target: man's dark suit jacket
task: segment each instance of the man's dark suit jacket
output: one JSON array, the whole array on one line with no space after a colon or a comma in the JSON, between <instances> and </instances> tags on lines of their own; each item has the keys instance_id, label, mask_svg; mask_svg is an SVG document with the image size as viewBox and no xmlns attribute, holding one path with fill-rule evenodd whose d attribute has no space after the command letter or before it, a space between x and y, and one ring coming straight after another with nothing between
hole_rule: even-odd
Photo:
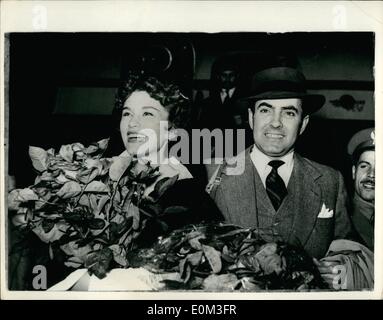
<instances>
[{"instance_id":1,"label":"man's dark suit jacket","mask_svg":"<svg viewBox=\"0 0 383 320\"><path fill-rule=\"evenodd\" d=\"M221 99L220 91L212 91L209 97L202 101L201 110L202 108L198 126L201 128L206 128L212 130L217 128L222 129L229 129L243 128L245 125L247 113L243 112L248 110L240 110L236 102L241 96L241 89L236 88L232 96L223 103Z\"/></svg>"},{"instance_id":2,"label":"man's dark suit jacket","mask_svg":"<svg viewBox=\"0 0 383 320\"><path fill-rule=\"evenodd\" d=\"M220 183L212 189L210 194L228 222L244 227L258 227L268 241L282 240L294 245L302 246L312 257L321 258L325 255L331 242L335 239L349 238L351 233L351 226L346 207L347 195L343 179L340 172L302 157L295 152L294 157L294 165L287 189L288 193L277 212L273 207L250 156L250 147L236 157L244 157L244 170L231 168L231 173L227 170L222 171ZM216 166L211 165L207 167L209 176L216 171Z\"/></svg>"}]
</instances>

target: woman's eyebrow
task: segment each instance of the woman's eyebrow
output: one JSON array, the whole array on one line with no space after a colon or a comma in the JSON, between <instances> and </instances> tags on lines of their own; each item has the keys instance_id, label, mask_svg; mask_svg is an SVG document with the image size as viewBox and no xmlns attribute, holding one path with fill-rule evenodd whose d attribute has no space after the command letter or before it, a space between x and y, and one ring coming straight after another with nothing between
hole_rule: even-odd
<instances>
[{"instance_id":1,"label":"woman's eyebrow","mask_svg":"<svg viewBox=\"0 0 383 320\"><path fill-rule=\"evenodd\" d=\"M158 107L152 106L143 106L142 109L153 109L157 111L161 111L160 110Z\"/></svg>"}]
</instances>

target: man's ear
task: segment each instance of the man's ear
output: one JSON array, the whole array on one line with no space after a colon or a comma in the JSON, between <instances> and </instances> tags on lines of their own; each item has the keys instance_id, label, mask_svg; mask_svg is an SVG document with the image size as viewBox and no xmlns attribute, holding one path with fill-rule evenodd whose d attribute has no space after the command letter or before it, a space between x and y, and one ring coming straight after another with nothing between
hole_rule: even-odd
<instances>
[{"instance_id":1,"label":"man's ear","mask_svg":"<svg viewBox=\"0 0 383 320\"><path fill-rule=\"evenodd\" d=\"M307 125L309 122L309 115L307 115L303 118L301 126L299 133L301 135L304 131L305 130Z\"/></svg>"},{"instance_id":2,"label":"man's ear","mask_svg":"<svg viewBox=\"0 0 383 320\"><path fill-rule=\"evenodd\" d=\"M253 131L253 117L254 115L251 109L249 107L248 109L248 121L251 128Z\"/></svg>"},{"instance_id":3,"label":"man's ear","mask_svg":"<svg viewBox=\"0 0 383 320\"><path fill-rule=\"evenodd\" d=\"M356 168L354 164L352 167L352 179L355 180L355 178Z\"/></svg>"}]
</instances>

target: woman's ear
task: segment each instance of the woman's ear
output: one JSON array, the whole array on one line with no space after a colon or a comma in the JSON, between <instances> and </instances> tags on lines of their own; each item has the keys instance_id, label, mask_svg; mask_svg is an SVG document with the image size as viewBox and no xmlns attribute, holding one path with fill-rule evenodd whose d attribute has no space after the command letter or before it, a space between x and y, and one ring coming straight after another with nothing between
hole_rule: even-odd
<instances>
[{"instance_id":1,"label":"woman's ear","mask_svg":"<svg viewBox=\"0 0 383 320\"><path fill-rule=\"evenodd\" d=\"M168 132L168 136L170 141L175 140L176 140L178 135L177 133L177 129L173 126L170 128L169 128Z\"/></svg>"}]
</instances>

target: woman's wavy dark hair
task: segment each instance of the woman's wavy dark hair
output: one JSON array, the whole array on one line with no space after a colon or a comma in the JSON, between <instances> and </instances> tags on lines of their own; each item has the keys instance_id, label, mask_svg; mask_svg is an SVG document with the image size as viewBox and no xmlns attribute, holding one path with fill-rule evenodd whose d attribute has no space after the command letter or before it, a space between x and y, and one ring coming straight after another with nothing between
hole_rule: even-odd
<instances>
[{"instance_id":1,"label":"woman's wavy dark hair","mask_svg":"<svg viewBox=\"0 0 383 320\"><path fill-rule=\"evenodd\" d=\"M154 99L160 102L161 104L169 113L168 120L171 128L188 128L190 119L191 108L190 99L183 95L179 87L176 85L169 83L163 82L156 78L151 76L144 76L133 73L128 75L127 79L118 90L116 96L114 113L116 120L120 121L122 108L125 102L134 91L142 91L146 92Z\"/></svg>"}]
</instances>

